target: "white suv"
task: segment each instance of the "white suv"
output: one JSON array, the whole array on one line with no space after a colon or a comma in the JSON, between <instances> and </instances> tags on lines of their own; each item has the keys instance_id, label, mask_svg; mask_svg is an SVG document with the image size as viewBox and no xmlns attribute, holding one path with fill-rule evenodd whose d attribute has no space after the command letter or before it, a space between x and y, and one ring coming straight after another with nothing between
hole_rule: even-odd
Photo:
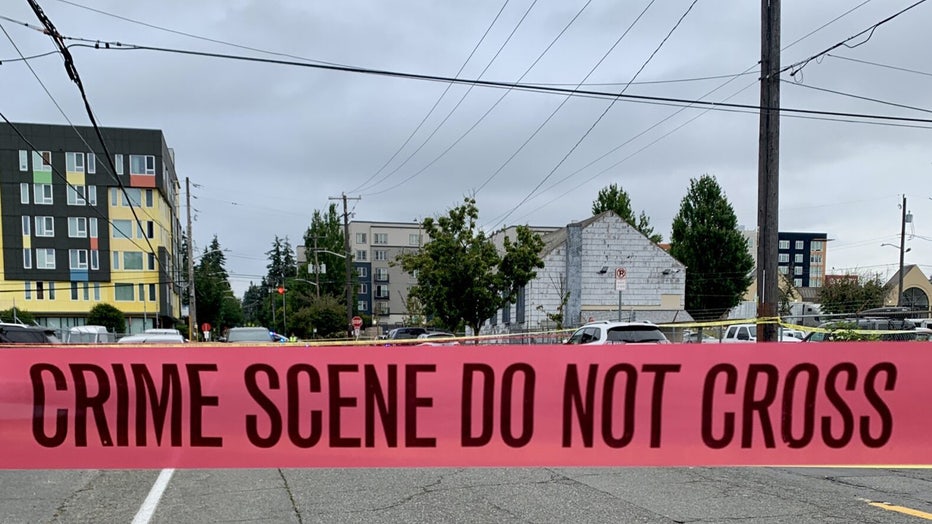
<instances>
[{"instance_id":1,"label":"white suv","mask_svg":"<svg viewBox=\"0 0 932 524\"><path fill-rule=\"evenodd\" d=\"M666 344L670 342L661 331L658 326L650 322L633 322L600 321L588 323L577 329L565 344L589 344L594 345L617 344Z\"/></svg>"}]
</instances>

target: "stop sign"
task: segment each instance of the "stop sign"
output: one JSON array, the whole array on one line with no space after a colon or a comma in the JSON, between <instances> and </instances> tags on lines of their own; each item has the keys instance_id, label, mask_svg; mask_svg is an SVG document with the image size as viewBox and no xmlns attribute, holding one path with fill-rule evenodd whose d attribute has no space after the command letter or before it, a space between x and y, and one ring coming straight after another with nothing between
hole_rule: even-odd
<instances>
[{"instance_id":1,"label":"stop sign","mask_svg":"<svg viewBox=\"0 0 932 524\"><path fill-rule=\"evenodd\" d=\"M361 317L355 315L352 319L352 326L355 328L353 329L357 329L361 328L363 322Z\"/></svg>"}]
</instances>

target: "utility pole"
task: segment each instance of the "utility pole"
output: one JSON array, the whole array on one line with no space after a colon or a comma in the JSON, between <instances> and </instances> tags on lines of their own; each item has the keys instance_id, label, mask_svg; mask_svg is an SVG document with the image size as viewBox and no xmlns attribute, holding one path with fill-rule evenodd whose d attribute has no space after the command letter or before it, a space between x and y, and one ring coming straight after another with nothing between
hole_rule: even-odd
<instances>
[{"instance_id":1,"label":"utility pole","mask_svg":"<svg viewBox=\"0 0 932 524\"><path fill-rule=\"evenodd\" d=\"M349 337L353 336L352 318L353 318L353 303L352 266L353 255L350 249L348 200L361 200L361 197L349 197L343 192L340 197L329 197L329 200L342 200L343 206L344 236L345 262L346 288L347 324L347 332Z\"/></svg>"},{"instance_id":2,"label":"utility pole","mask_svg":"<svg viewBox=\"0 0 932 524\"><path fill-rule=\"evenodd\" d=\"M899 262L898 283L897 306L903 306L904 266L905 242L905 228L907 220L906 199L905 193L902 198L901 236L899 246Z\"/></svg>"},{"instance_id":3,"label":"utility pole","mask_svg":"<svg viewBox=\"0 0 932 524\"><path fill-rule=\"evenodd\" d=\"M188 333L188 339L191 341L196 341L197 327L196 322L196 299L194 277L194 246L192 232L191 199L190 180L187 176L186 179L187 228L188 276L189 310L188 322L189 326Z\"/></svg>"},{"instance_id":4,"label":"utility pole","mask_svg":"<svg viewBox=\"0 0 932 524\"><path fill-rule=\"evenodd\" d=\"M758 191L758 264L757 271L758 297L758 317L772 318L777 316L779 297L778 248L778 221L780 106L780 0L762 0L761 43L761 77ZM757 340L761 342L777 342L777 324L757 324Z\"/></svg>"},{"instance_id":5,"label":"utility pole","mask_svg":"<svg viewBox=\"0 0 932 524\"><path fill-rule=\"evenodd\" d=\"M314 235L314 257L315 279L315 286L316 294L317 298L320 298L319 275L318 247L317 240L317 235Z\"/></svg>"}]
</instances>

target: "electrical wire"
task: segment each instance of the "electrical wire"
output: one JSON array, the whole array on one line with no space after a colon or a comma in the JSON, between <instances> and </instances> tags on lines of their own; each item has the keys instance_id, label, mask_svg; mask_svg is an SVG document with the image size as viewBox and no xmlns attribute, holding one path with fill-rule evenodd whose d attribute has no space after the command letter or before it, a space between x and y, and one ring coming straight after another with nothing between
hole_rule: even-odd
<instances>
[{"instance_id":1,"label":"electrical wire","mask_svg":"<svg viewBox=\"0 0 932 524\"><path fill-rule=\"evenodd\" d=\"M798 82L781 79L781 82L796 86L818 91L825 92L838 95L861 100L868 101L884 105L928 113L932 113L932 110L919 107L896 103L859 95L844 92L821 87L811 85Z\"/></svg>"},{"instance_id":2,"label":"electrical wire","mask_svg":"<svg viewBox=\"0 0 932 524\"><path fill-rule=\"evenodd\" d=\"M348 192L352 194L363 190L368 183L382 172L405 148L430 117L453 86L453 83L447 85L428 112L402 144L381 167L361 184ZM454 76L458 78L488 35L511 0L506 0L496 15L457 72ZM514 33L524 20L538 0L534 0L515 28L483 71L484 73L507 44ZM398 167L403 166L430 138L430 137ZM458 103L451 113L460 105ZM441 124L446 121L446 117ZM460 101L464 100L465 96Z\"/></svg>"},{"instance_id":3,"label":"electrical wire","mask_svg":"<svg viewBox=\"0 0 932 524\"><path fill-rule=\"evenodd\" d=\"M842 60L859 63L892 70L911 73L923 76L932 77L932 73L885 64L865 60L846 57L829 53L824 56Z\"/></svg>"},{"instance_id":4,"label":"electrical wire","mask_svg":"<svg viewBox=\"0 0 932 524\"><path fill-rule=\"evenodd\" d=\"M566 104L572 98L569 96L565 96L562 102L555 108L551 112L548 116L508 158L473 191L476 196L523 150L557 114ZM578 89L601 65L637 24L655 2L651 0L613 44L591 68L581 82L576 85L575 89ZM624 86L622 93L631 85L630 82Z\"/></svg>"},{"instance_id":5,"label":"electrical wire","mask_svg":"<svg viewBox=\"0 0 932 524\"><path fill-rule=\"evenodd\" d=\"M564 163L590 134L624 93L628 86L626 85L616 98L611 101L595 121L591 125L587 131L583 134L562 158L549 172L518 204L514 206L495 224L493 224L492 229L503 222L530 199L542 186ZM693 0L674 25L634 75L633 80L641 73L652 60L692 10L699 0Z\"/></svg>"},{"instance_id":6,"label":"electrical wire","mask_svg":"<svg viewBox=\"0 0 932 524\"><path fill-rule=\"evenodd\" d=\"M445 149L431 161L419 170L392 186L364 196L371 196L381 194L397 188L418 176L427 170L454 148L488 117L508 95L515 88L510 87L468 128ZM549 51L557 43L588 7L592 0L588 0L564 26L560 31L530 65L525 70L518 79L517 83L521 82Z\"/></svg>"}]
</instances>

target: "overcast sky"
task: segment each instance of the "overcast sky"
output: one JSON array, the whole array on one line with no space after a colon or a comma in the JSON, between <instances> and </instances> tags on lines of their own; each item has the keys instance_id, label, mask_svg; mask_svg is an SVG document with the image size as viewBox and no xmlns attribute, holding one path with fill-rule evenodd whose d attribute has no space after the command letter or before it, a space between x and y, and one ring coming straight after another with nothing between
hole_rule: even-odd
<instances>
[{"instance_id":1,"label":"overcast sky","mask_svg":"<svg viewBox=\"0 0 932 524\"><path fill-rule=\"evenodd\" d=\"M195 183L195 243L200 251L215 234L226 249L230 277L238 294L266 273L266 255L276 234L300 245L312 213L343 193L362 199L351 202L355 220L409 222L441 214L475 191L484 227L518 224L559 226L588 217L598 190L615 182L629 193L636 211L645 210L665 241L691 178L707 173L717 176L744 227L756 228L758 117L754 112L729 112L476 87L376 76L147 51L71 49L97 118L103 126L162 129L175 154L178 177ZM38 0L62 35L151 46L293 60L205 40L209 39L330 63L444 76L513 82L562 84L609 92L632 94L758 104L760 3L744 0L699 0L653 57L647 61L689 7L692 0L490 0L417 2L269 0ZM900 200L905 193L914 222L907 226L906 260L932 275L932 160L929 153L932 123L889 122L900 127L785 117L781 121L780 230L827 233L829 272L879 272L884 279L897 270L898 250L881 243L899 244ZM781 87L783 107L932 119L932 70L926 53L932 46L932 2L916 7L876 29L870 39L859 38L808 65ZM783 2L782 21L784 66L821 52L910 5L916 0L824 0ZM67 123L5 36L0 34L0 110L14 122ZM59 55L29 60L68 118L77 125L89 124L75 85L69 81ZM55 49L48 36L5 20L0 24L27 57ZM0 16L39 25L26 0L5 0ZM909 107L900 107L812 89L828 89Z\"/></svg>"}]
</instances>

